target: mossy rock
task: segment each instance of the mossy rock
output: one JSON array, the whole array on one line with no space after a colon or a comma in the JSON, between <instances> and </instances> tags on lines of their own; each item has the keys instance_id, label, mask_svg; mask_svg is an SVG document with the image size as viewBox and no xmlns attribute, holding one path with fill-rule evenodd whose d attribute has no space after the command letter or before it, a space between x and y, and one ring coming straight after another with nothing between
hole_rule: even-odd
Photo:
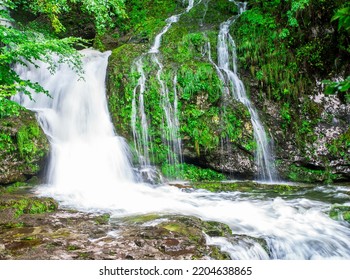
<instances>
[{"instance_id":1,"label":"mossy rock","mask_svg":"<svg viewBox=\"0 0 350 280\"><path fill-rule=\"evenodd\" d=\"M291 164L293 165L288 166L288 170L287 173L288 179L294 182L303 182L307 183L318 182L331 182L336 180L340 178L338 174L336 174L332 173L332 171L321 168L317 169L317 168L312 169L307 167L295 165L296 164Z\"/></svg>"},{"instance_id":2,"label":"mossy rock","mask_svg":"<svg viewBox=\"0 0 350 280\"><path fill-rule=\"evenodd\" d=\"M36 119L34 113L23 108L22 108L19 116L11 116L0 118L0 185L10 184L16 182L23 182L38 174L43 166L43 162L49 150L49 144L47 139Z\"/></svg>"},{"instance_id":3,"label":"mossy rock","mask_svg":"<svg viewBox=\"0 0 350 280\"><path fill-rule=\"evenodd\" d=\"M24 214L39 214L51 212L57 210L58 206L58 204L54 199L50 198L35 198L37 197L30 198L26 198L22 198L17 200L16 199L12 199L0 206L3 209L10 209L14 210L14 214L17 218L18 217Z\"/></svg>"},{"instance_id":4,"label":"mossy rock","mask_svg":"<svg viewBox=\"0 0 350 280\"><path fill-rule=\"evenodd\" d=\"M350 223L350 206L337 205L333 205L329 213L329 216L333 219L342 221L342 220L346 221Z\"/></svg>"},{"instance_id":5,"label":"mossy rock","mask_svg":"<svg viewBox=\"0 0 350 280\"><path fill-rule=\"evenodd\" d=\"M132 223L141 224L156 220L163 217L158 214L148 214L146 215L142 215L132 216L126 217L122 219L123 222Z\"/></svg>"}]
</instances>

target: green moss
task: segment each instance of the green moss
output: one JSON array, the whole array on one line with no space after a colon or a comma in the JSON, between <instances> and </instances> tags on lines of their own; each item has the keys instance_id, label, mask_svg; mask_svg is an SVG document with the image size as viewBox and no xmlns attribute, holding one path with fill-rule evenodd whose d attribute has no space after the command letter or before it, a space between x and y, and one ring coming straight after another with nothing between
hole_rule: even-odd
<instances>
[{"instance_id":1,"label":"green moss","mask_svg":"<svg viewBox=\"0 0 350 280\"><path fill-rule=\"evenodd\" d=\"M147 215L143 215L127 217L122 220L124 221L134 223L144 223L155 220L160 218L161 217L157 214L149 214Z\"/></svg>"},{"instance_id":2,"label":"green moss","mask_svg":"<svg viewBox=\"0 0 350 280\"><path fill-rule=\"evenodd\" d=\"M9 193L13 193L17 191L18 191L19 188L23 186L25 186L28 184L21 182L18 182L11 184L5 187L4 188L4 192Z\"/></svg>"},{"instance_id":3,"label":"green moss","mask_svg":"<svg viewBox=\"0 0 350 280\"><path fill-rule=\"evenodd\" d=\"M179 164L175 165L163 164L161 169L163 174L167 177L170 178L174 178L192 181L194 182L203 181L216 181L225 180L226 176L213 170L204 168L200 168L194 165L188 164Z\"/></svg>"},{"instance_id":4,"label":"green moss","mask_svg":"<svg viewBox=\"0 0 350 280\"><path fill-rule=\"evenodd\" d=\"M98 216L94 219L95 223L99 225L103 225L108 224L108 223L110 219L110 215L108 214L104 214L99 216Z\"/></svg>"},{"instance_id":5,"label":"green moss","mask_svg":"<svg viewBox=\"0 0 350 280\"><path fill-rule=\"evenodd\" d=\"M181 222L170 222L162 223L161 226L165 229L169 231L174 232L181 235L187 236L191 241L198 242L203 238L201 237L203 236L199 235L198 229L184 223L180 221Z\"/></svg>"},{"instance_id":6,"label":"green moss","mask_svg":"<svg viewBox=\"0 0 350 280\"><path fill-rule=\"evenodd\" d=\"M74 245L68 245L67 248L68 251L74 251L80 249L78 246Z\"/></svg>"},{"instance_id":7,"label":"green moss","mask_svg":"<svg viewBox=\"0 0 350 280\"><path fill-rule=\"evenodd\" d=\"M41 137L42 137L40 129L38 124L34 122L27 125L25 125L21 127L17 133L17 142L18 148L20 155L25 161L29 163L33 161L35 157L41 157L44 155L44 151L39 149L37 145L36 144L37 139Z\"/></svg>"},{"instance_id":8,"label":"green moss","mask_svg":"<svg viewBox=\"0 0 350 280\"><path fill-rule=\"evenodd\" d=\"M0 147L1 153L8 154L9 154L15 151L16 149L15 143L14 142L11 136L11 135L8 134L3 132L0 132Z\"/></svg>"},{"instance_id":9,"label":"green moss","mask_svg":"<svg viewBox=\"0 0 350 280\"><path fill-rule=\"evenodd\" d=\"M22 198L24 199L16 200L11 200L6 203L3 207L4 208L9 208L15 210L15 215L16 217L20 216L24 214L40 214L48 212L52 212L56 210L58 206L57 202L50 198L26 198L28 199Z\"/></svg>"},{"instance_id":10,"label":"green moss","mask_svg":"<svg viewBox=\"0 0 350 280\"><path fill-rule=\"evenodd\" d=\"M25 226L26 225L22 222L15 223L11 222L7 223L1 226L6 229L21 228Z\"/></svg>"},{"instance_id":11,"label":"green moss","mask_svg":"<svg viewBox=\"0 0 350 280\"><path fill-rule=\"evenodd\" d=\"M212 237L221 237L230 236L232 235L232 231L228 225L213 221L205 221L202 223L203 227L203 231L208 235Z\"/></svg>"},{"instance_id":12,"label":"green moss","mask_svg":"<svg viewBox=\"0 0 350 280\"><path fill-rule=\"evenodd\" d=\"M289 166L288 177L291 181L298 182L305 182L309 183L316 182L331 182L338 179L340 175L331 173L331 171L327 169L323 170L324 169L312 169L305 167L292 164L292 165Z\"/></svg>"},{"instance_id":13,"label":"green moss","mask_svg":"<svg viewBox=\"0 0 350 280\"><path fill-rule=\"evenodd\" d=\"M199 183L197 182L192 184L192 186L197 189L204 189L213 192L218 192L235 191L239 187L238 184L234 183L213 182L207 182Z\"/></svg>"},{"instance_id":14,"label":"green moss","mask_svg":"<svg viewBox=\"0 0 350 280\"><path fill-rule=\"evenodd\" d=\"M329 215L332 219L339 220L344 220L350 223L350 206L337 205L333 205L329 213Z\"/></svg>"},{"instance_id":15,"label":"green moss","mask_svg":"<svg viewBox=\"0 0 350 280\"><path fill-rule=\"evenodd\" d=\"M350 130L349 128L346 132L340 135L330 143L327 144L327 148L329 152L330 152L332 156L338 158L338 157L342 158L347 161L350 162L350 156L349 152L350 148Z\"/></svg>"},{"instance_id":16,"label":"green moss","mask_svg":"<svg viewBox=\"0 0 350 280\"><path fill-rule=\"evenodd\" d=\"M231 260L231 258L228 253L224 252L221 251L220 248L219 248L215 246L210 246L210 250L209 257L216 260Z\"/></svg>"}]
</instances>

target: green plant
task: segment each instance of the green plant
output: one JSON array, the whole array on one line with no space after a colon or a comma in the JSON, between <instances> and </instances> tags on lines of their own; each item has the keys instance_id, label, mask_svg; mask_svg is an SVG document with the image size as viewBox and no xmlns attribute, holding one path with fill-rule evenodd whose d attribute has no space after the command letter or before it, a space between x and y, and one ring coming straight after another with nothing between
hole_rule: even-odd
<instances>
[{"instance_id":1,"label":"green plant","mask_svg":"<svg viewBox=\"0 0 350 280\"><path fill-rule=\"evenodd\" d=\"M6 207L11 208L15 210L15 216L18 217L24 214L38 214L55 211L56 210L58 206L56 202L53 199L49 198L41 199L33 198L29 198L27 199L22 199L18 200L10 201Z\"/></svg>"},{"instance_id":2,"label":"green plant","mask_svg":"<svg viewBox=\"0 0 350 280\"><path fill-rule=\"evenodd\" d=\"M290 125L292 119L290 109L290 104L288 103L284 103L281 108L280 113L282 120L282 128L285 129Z\"/></svg>"},{"instance_id":3,"label":"green plant","mask_svg":"<svg viewBox=\"0 0 350 280\"><path fill-rule=\"evenodd\" d=\"M350 208L349 206L341 205L336 205L332 206L329 212L329 215L332 219L337 220L344 220L348 222L350 222Z\"/></svg>"},{"instance_id":4,"label":"green plant","mask_svg":"<svg viewBox=\"0 0 350 280\"><path fill-rule=\"evenodd\" d=\"M171 178L175 178L187 180L195 182L198 181L218 181L225 180L226 178L223 174L216 172L213 170L204 168L200 168L194 165L188 164L181 164L175 165L163 164L162 167L162 172L166 177Z\"/></svg>"},{"instance_id":5,"label":"green plant","mask_svg":"<svg viewBox=\"0 0 350 280\"><path fill-rule=\"evenodd\" d=\"M36 155L38 149L34 142L34 139L38 138L40 135L40 129L37 123L26 126L22 126L22 127L17 133L17 143L19 152L22 158L26 160L27 162L31 162L33 157Z\"/></svg>"},{"instance_id":6,"label":"green plant","mask_svg":"<svg viewBox=\"0 0 350 280\"><path fill-rule=\"evenodd\" d=\"M338 10L332 18L331 20L334 21L338 21L338 29L344 28L344 29L349 31L350 29L350 7L346 7Z\"/></svg>"}]
</instances>

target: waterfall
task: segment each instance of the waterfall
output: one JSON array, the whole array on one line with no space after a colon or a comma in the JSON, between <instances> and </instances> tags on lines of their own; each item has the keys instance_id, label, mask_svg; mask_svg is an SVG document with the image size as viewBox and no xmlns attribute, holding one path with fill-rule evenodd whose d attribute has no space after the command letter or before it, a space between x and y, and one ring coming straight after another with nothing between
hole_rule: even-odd
<instances>
[{"instance_id":1,"label":"waterfall","mask_svg":"<svg viewBox=\"0 0 350 280\"><path fill-rule=\"evenodd\" d=\"M47 179L54 191L72 193L84 197L88 195L95 195L96 186L102 185L110 188L121 187L134 181L134 176L128 156L127 145L121 137L115 135L113 126L110 119L105 94L105 76L109 52L103 54L92 50L84 50L83 53L84 77L79 79L78 75L65 64L59 64L56 74L52 75L47 69L48 65L38 62L40 68L17 66L15 70L22 79L40 83L46 89L50 92L51 97L41 94L33 94L33 101L27 95L19 94L15 96L14 100L26 107L37 112L39 121L50 141L51 147L50 161L48 167Z\"/></svg>"},{"instance_id":2,"label":"waterfall","mask_svg":"<svg viewBox=\"0 0 350 280\"><path fill-rule=\"evenodd\" d=\"M144 71L144 60L149 57L158 70L156 75L160 88L160 94L161 98L160 107L163 109L164 119L161 129L163 134L163 142L169 149L167 157L168 163L174 166L182 160L181 147L181 140L179 136L179 126L177 104L176 78L173 79L174 84L173 103L170 101L169 90L167 83L162 76L164 67L161 61L159 48L161 47L162 38L169 30L174 23L178 22L182 15L191 11L194 6L194 0L188 0L188 5L184 12L171 16L165 20L166 24L161 31L156 36L153 44L147 53L136 59L134 63L134 68L137 72L139 76L137 83L133 91L131 122L134 140L135 149L138 156L141 167L141 172L148 181L152 181L154 177L154 171L151 165L149 149L152 142L149 136L148 118L145 112L145 107L144 94L147 89L147 77ZM138 129L138 122L140 128ZM200 0L197 4L201 2Z\"/></svg>"},{"instance_id":3,"label":"waterfall","mask_svg":"<svg viewBox=\"0 0 350 280\"><path fill-rule=\"evenodd\" d=\"M217 50L218 56L218 61L217 65L212 62L215 66L219 74L219 77L225 86L225 92L232 95L235 99L243 104L247 109L249 111L254 132L254 136L257 146L255 158L258 171L258 179L265 181L276 181L276 173L273 162L273 156L267 136L256 109L247 96L243 83L238 75L236 58L237 59L235 42L229 32L230 27L238 17L242 13L246 10L246 3L232 1L238 6L239 10L238 16L236 16L220 24L220 30L218 36Z\"/></svg>"},{"instance_id":4,"label":"waterfall","mask_svg":"<svg viewBox=\"0 0 350 280\"><path fill-rule=\"evenodd\" d=\"M33 94L33 100L22 94L15 95L14 99L28 108L37 112L38 119L50 141L51 153L47 174L47 184L37 187L36 191L38 195L51 196L60 202L61 206L91 212L109 211L113 218L152 213L188 215L198 217L204 220L221 222L227 224L235 235L230 238L220 237L207 237L207 244L217 245L224 251L228 252L233 259L350 259L350 229L347 223L334 221L327 216L332 200L339 201L339 195L346 196L341 202L348 201L349 187L305 188L289 197L270 196L271 192L246 193L238 191L221 193L213 193L205 191L185 190L166 185L154 187L136 181L128 157L128 151L123 139L115 134L107 109L104 83L108 54L86 49L83 53L84 80L65 65L59 64L56 74L52 75L47 69L47 65L37 62L41 68L16 66L16 70L22 78L41 83L51 93L51 98L43 94ZM322 196L326 202L320 201Z\"/></svg>"}]
</instances>

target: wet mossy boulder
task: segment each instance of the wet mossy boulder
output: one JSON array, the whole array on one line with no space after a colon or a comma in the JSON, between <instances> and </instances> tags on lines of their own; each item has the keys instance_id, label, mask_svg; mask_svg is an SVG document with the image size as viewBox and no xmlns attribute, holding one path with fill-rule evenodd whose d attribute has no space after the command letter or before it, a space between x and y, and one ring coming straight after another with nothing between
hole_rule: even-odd
<instances>
[{"instance_id":1,"label":"wet mossy boulder","mask_svg":"<svg viewBox=\"0 0 350 280\"><path fill-rule=\"evenodd\" d=\"M27 180L41 171L46 156L47 156L49 149L49 144L47 139L36 119L34 113L23 108L22 108L19 116L14 115L0 118L0 185L8 184L20 181L22 182Z\"/></svg>"},{"instance_id":2,"label":"wet mossy boulder","mask_svg":"<svg viewBox=\"0 0 350 280\"><path fill-rule=\"evenodd\" d=\"M329 213L329 216L333 219L342 221L346 221L350 223L350 206L340 205L334 205L331 209Z\"/></svg>"}]
</instances>

